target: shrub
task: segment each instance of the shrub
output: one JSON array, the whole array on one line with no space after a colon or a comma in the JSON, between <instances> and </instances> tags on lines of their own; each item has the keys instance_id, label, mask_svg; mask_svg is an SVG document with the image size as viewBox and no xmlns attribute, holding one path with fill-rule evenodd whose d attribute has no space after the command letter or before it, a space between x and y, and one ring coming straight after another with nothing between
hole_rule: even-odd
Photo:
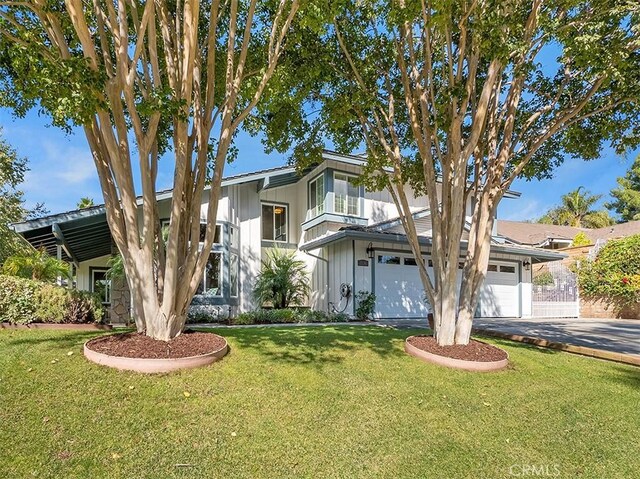
<instances>
[{"instance_id":1,"label":"shrub","mask_svg":"<svg viewBox=\"0 0 640 479\"><path fill-rule=\"evenodd\" d=\"M356 296L356 305L357 303L355 314L356 317L361 320L365 320L370 319L374 312L375 307L376 295L373 293L366 291L359 291Z\"/></svg>"},{"instance_id":2,"label":"shrub","mask_svg":"<svg viewBox=\"0 0 640 479\"><path fill-rule=\"evenodd\" d=\"M574 247L585 246L593 244L593 241L583 232L578 232L573 239L571 246Z\"/></svg>"},{"instance_id":3,"label":"shrub","mask_svg":"<svg viewBox=\"0 0 640 479\"><path fill-rule=\"evenodd\" d=\"M551 272L547 271L544 272L538 275L533 278L533 284L539 286L551 286L555 285L554 277L553 276Z\"/></svg>"},{"instance_id":4,"label":"shrub","mask_svg":"<svg viewBox=\"0 0 640 479\"><path fill-rule=\"evenodd\" d=\"M307 323L330 322L345 322L349 320L348 316L344 314L328 314L324 312L312 310L305 308L298 308L294 309L260 309L240 314L230 320L230 324L239 325L264 324L276 324Z\"/></svg>"},{"instance_id":5,"label":"shrub","mask_svg":"<svg viewBox=\"0 0 640 479\"><path fill-rule=\"evenodd\" d=\"M14 324L27 324L35 322L56 323L81 323L100 322L103 317L102 305L98 296L92 293L68 289L54 285L37 281L9 276L0 275L0 321L4 321Z\"/></svg>"},{"instance_id":6,"label":"shrub","mask_svg":"<svg viewBox=\"0 0 640 479\"><path fill-rule=\"evenodd\" d=\"M581 292L586 297L603 298L625 304L631 304L640 302L640 235L635 235L623 239L609 241L598 253L594 261L585 260L580 265L578 272L578 280Z\"/></svg>"},{"instance_id":7,"label":"shrub","mask_svg":"<svg viewBox=\"0 0 640 479\"><path fill-rule=\"evenodd\" d=\"M70 278L70 268L69 264L48 255L45 249L34 250L26 254L11 256L7 258L2 266L2 273L8 275L29 279L48 282L55 282L58 277Z\"/></svg>"},{"instance_id":8,"label":"shrub","mask_svg":"<svg viewBox=\"0 0 640 479\"><path fill-rule=\"evenodd\" d=\"M271 304L274 308L279 309L287 308L291 305L302 305L310 290L308 274L306 270L306 264L302 261L296 259L294 253L275 249L267 254L267 258L263 263L259 276L254 288L254 295L259 305Z\"/></svg>"}]
</instances>

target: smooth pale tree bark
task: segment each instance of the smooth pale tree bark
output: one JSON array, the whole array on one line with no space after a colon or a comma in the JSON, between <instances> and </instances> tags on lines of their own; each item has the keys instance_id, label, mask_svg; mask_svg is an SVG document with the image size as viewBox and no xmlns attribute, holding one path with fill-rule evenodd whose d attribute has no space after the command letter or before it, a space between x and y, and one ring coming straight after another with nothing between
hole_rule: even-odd
<instances>
[{"instance_id":1,"label":"smooth pale tree bark","mask_svg":"<svg viewBox=\"0 0 640 479\"><path fill-rule=\"evenodd\" d=\"M368 180L389 189L417 263L424 289L434 315L434 334L439 345L468 344L472 322L488 266L493 226L498 204L516 177L520 176L551 139L574 125L592 117L604 118L623 106L636 103L637 97L626 93L601 96L604 85L610 87L612 75L622 76L620 66L612 63L611 68L576 68L568 61L556 79L557 84L523 107L535 93L535 62L542 48L552 41L552 34L539 24L567 16L569 12L542 0L518 1L512 5L473 1L433 3L398 0L372 3L379 7L385 3L389 16L381 19L377 13L366 19L362 11L342 13L334 17L335 40L341 53L344 83L339 86L353 98L353 114L360 125L359 133L366 143L369 161ZM406 192L415 183L420 183L419 191L427 196L432 224L433 279L422 259L422 250ZM557 28L578 32L590 28L606 16L603 4L574 17L571 22L558 22ZM628 42L620 47L622 57L639 49L631 34ZM498 9L503 23L487 27L492 9ZM614 33L624 38L624 21L618 19L620 32ZM411 177L415 163L419 165L417 177ZM470 216L465 212L469 202L472 208ZM457 279L461 273L461 285L458 292ZM459 261L465 264L460 272Z\"/></svg>"},{"instance_id":2,"label":"smooth pale tree bark","mask_svg":"<svg viewBox=\"0 0 640 479\"><path fill-rule=\"evenodd\" d=\"M84 57L86 71L97 79L80 92L95 105L86 112L81 122L98 172L111 234L122 256L137 329L156 339L168 340L182 333L190 303L202 278L213 242L223 170L236 130L259 101L283 51L285 38L300 4L298 0L278 0L271 2L220 0L144 1L66 0L53 5L46 0L28 1L0 1L0 35L28 48L33 48L47 61L59 66ZM166 245L160 226L156 193L159 159L169 143L174 162L173 191ZM202 199L208 200L206 233L202 247L198 242ZM141 202L137 200L133 174L137 167L141 181Z\"/></svg>"}]
</instances>

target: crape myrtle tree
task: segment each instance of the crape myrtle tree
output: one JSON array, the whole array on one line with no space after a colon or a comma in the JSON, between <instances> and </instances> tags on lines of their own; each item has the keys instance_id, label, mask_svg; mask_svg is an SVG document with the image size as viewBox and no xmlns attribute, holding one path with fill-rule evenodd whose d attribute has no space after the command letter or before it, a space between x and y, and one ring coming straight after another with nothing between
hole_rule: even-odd
<instances>
[{"instance_id":1,"label":"crape myrtle tree","mask_svg":"<svg viewBox=\"0 0 640 479\"><path fill-rule=\"evenodd\" d=\"M301 0L264 0L104 1L0 0L0 103L13 107L19 116L34 106L50 116L53 124L65 128L80 126L86 135L99 176L109 227L122 258L130 292L137 329L156 339L169 340L183 331L189 305L202 276L214 238L214 221L209 220L202 248L198 243L202 200L208 201L207 218L216 218L224 164L233 153L233 135L261 98L276 68ZM156 196L159 158L174 164L170 220L165 244L163 240ZM137 200L134 171L140 176L141 202Z\"/></svg>"},{"instance_id":2,"label":"crape myrtle tree","mask_svg":"<svg viewBox=\"0 0 640 479\"><path fill-rule=\"evenodd\" d=\"M346 152L366 145L367 163L362 180L369 189L388 189L398 210L410 246L416 258L421 258L421 246L405 188L428 198L432 225L432 278L422 260L417 261L426 297L434 312L436 340L440 345L467 344L481 287L487 271L493 224L498 204L516 177L546 178L567 155L589 159L598 158L602 142L610 142L619 152L638 143L640 130L637 105L640 64L638 36L639 5L626 0L512 0L363 0L356 2L329 2L321 8L330 18L324 33L316 38L316 53L312 67L298 70L308 98L296 116L281 124L289 129L291 142L302 136L299 144L318 145L325 135ZM463 260L461 287L457 287L458 263ZM275 148L290 146L276 139L270 145Z\"/></svg>"}]
</instances>

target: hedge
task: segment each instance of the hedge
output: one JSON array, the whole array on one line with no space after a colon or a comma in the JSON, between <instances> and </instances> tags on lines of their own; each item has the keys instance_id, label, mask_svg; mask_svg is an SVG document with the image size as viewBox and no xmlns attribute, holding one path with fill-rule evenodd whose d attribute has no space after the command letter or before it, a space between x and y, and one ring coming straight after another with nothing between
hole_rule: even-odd
<instances>
[{"instance_id":1,"label":"hedge","mask_svg":"<svg viewBox=\"0 0 640 479\"><path fill-rule=\"evenodd\" d=\"M236 325L266 324L299 323L338 322L344 322L349 321L349 317L344 314L330 314L320 311L316 311L306 308L288 308L284 309L260 309L240 314L231 318L222 318L218 315L214 314L209 314L201 310L195 311L190 311L188 319L188 323L212 323L225 322L229 324Z\"/></svg>"},{"instance_id":2,"label":"hedge","mask_svg":"<svg viewBox=\"0 0 640 479\"><path fill-rule=\"evenodd\" d=\"M53 284L10 276L0 275L0 322L8 322L12 324L49 323L98 323L102 321L104 313L99 297L95 294L87 292L64 288Z\"/></svg>"},{"instance_id":3,"label":"hedge","mask_svg":"<svg viewBox=\"0 0 640 479\"><path fill-rule=\"evenodd\" d=\"M327 314L325 312L302 308L288 308L286 309L260 309L253 311L240 314L230 320L230 324L240 325L255 324L301 323L336 322L345 322L349 320L348 316L344 314Z\"/></svg>"}]
</instances>

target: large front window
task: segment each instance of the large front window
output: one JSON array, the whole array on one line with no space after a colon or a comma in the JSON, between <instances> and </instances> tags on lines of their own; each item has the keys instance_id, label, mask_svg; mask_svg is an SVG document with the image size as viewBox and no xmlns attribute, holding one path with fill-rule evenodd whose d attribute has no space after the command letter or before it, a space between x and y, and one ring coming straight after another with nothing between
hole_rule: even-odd
<instances>
[{"instance_id":1,"label":"large front window","mask_svg":"<svg viewBox=\"0 0 640 479\"><path fill-rule=\"evenodd\" d=\"M91 271L91 291L97 294L100 298L102 303L106 305L111 303L111 280L107 276L107 270L96 270Z\"/></svg>"},{"instance_id":2,"label":"large front window","mask_svg":"<svg viewBox=\"0 0 640 479\"><path fill-rule=\"evenodd\" d=\"M334 196L335 200L334 207L334 212L340 214L358 216L359 214L359 188L355 183L356 177L340 173L335 173L334 178Z\"/></svg>"},{"instance_id":3,"label":"large front window","mask_svg":"<svg viewBox=\"0 0 640 479\"><path fill-rule=\"evenodd\" d=\"M311 218L318 216L324 213L324 201L325 197L324 186L324 175L321 175L309 183L309 202L310 212L309 214Z\"/></svg>"},{"instance_id":4,"label":"large front window","mask_svg":"<svg viewBox=\"0 0 640 479\"><path fill-rule=\"evenodd\" d=\"M288 227L287 216L287 208L285 205L269 204L262 204L262 239L265 240L283 242L287 242L288 238L287 231Z\"/></svg>"},{"instance_id":5,"label":"large front window","mask_svg":"<svg viewBox=\"0 0 640 479\"><path fill-rule=\"evenodd\" d=\"M222 296L222 254L218 252L211 252L210 254L205 268L203 280L198 287L197 294L204 294L212 296Z\"/></svg>"}]
</instances>

